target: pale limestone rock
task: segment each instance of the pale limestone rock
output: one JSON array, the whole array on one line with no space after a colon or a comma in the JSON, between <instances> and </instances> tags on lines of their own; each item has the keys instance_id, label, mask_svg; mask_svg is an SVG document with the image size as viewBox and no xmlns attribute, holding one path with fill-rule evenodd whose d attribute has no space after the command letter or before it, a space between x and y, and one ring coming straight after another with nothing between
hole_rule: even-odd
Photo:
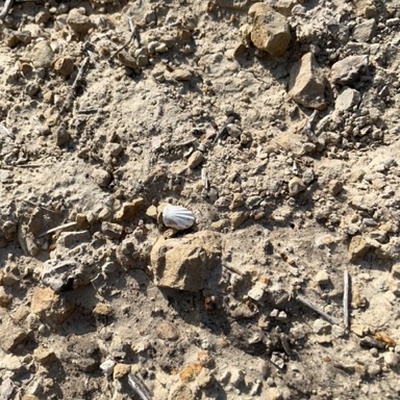
<instances>
[{"instance_id":1,"label":"pale limestone rock","mask_svg":"<svg viewBox=\"0 0 400 400\"><path fill-rule=\"evenodd\" d=\"M296 102L306 107L321 110L327 106L324 98L325 85L323 80L320 75L319 68L312 53L306 53L293 67L290 74L289 91L289 96Z\"/></svg>"},{"instance_id":2,"label":"pale limestone rock","mask_svg":"<svg viewBox=\"0 0 400 400\"><path fill-rule=\"evenodd\" d=\"M329 275L328 275L327 271L323 270L320 270L315 276L314 281L320 285L325 285L329 283L330 281Z\"/></svg>"},{"instance_id":3,"label":"pale limestone rock","mask_svg":"<svg viewBox=\"0 0 400 400\"><path fill-rule=\"evenodd\" d=\"M151 265L154 275L156 284L161 287L167 287L182 290L195 291L203 289L207 278L211 269L218 265L221 252L221 238L217 233L209 231L202 231L197 233L178 238L167 239L161 238L155 243L151 252Z\"/></svg>"},{"instance_id":4,"label":"pale limestone rock","mask_svg":"<svg viewBox=\"0 0 400 400\"><path fill-rule=\"evenodd\" d=\"M346 87L339 95L336 100L335 105L335 110L340 111L345 111L350 109L359 103L361 97L359 92L355 89L350 88Z\"/></svg>"},{"instance_id":5,"label":"pale limestone rock","mask_svg":"<svg viewBox=\"0 0 400 400\"><path fill-rule=\"evenodd\" d=\"M353 33L353 39L358 42L365 43L369 42L376 32L377 26L375 19L371 18L362 22L355 27Z\"/></svg>"},{"instance_id":6,"label":"pale limestone rock","mask_svg":"<svg viewBox=\"0 0 400 400\"><path fill-rule=\"evenodd\" d=\"M123 203L121 209L119 209L116 213L114 217L115 221L119 222L126 221L131 221L135 218L136 218L140 210L144 203L144 202L143 198L139 197L129 202Z\"/></svg>"},{"instance_id":7,"label":"pale limestone rock","mask_svg":"<svg viewBox=\"0 0 400 400\"><path fill-rule=\"evenodd\" d=\"M331 333L332 327L332 325L328 322L322 319L318 319L314 321L313 325L313 329L314 333L321 335L323 334L327 334Z\"/></svg>"},{"instance_id":8,"label":"pale limestone rock","mask_svg":"<svg viewBox=\"0 0 400 400\"><path fill-rule=\"evenodd\" d=\"M295 196L299 193L305 190L306 187L305 186L303 182L300 178L294 177L289 181L288 186L289 193L291 196Z\"/></svg>"},{"instance_id":9,"label":"pale limestone rock","mask_svg":"<svg viewBox=\"0 0 400 400\"><path fill-rule=\"evenodd\" d=\"M36 43L31 52L31 57L33 61L34 68L48 68L52 65L54 57L54 53L50 45L45 39Z\"/></svg>"}]
</instances>

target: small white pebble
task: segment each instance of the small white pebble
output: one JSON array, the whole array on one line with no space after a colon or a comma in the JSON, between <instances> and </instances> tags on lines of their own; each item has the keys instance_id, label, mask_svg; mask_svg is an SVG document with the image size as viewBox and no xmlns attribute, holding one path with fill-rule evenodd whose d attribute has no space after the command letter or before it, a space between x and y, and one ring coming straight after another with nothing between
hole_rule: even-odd
<instances>
[{"instance_id":1,"label":"small white pebble","mask_svg":"<svg viewBox=\"0 0 400 400\"><path fill-rule=\"evenodd\" d=\"M388 352L384 354L384 360L387 365L391 367L395 367L398 365L399 361L399 357L396 353L392 352Z\"/></svg>"}]
</instances>

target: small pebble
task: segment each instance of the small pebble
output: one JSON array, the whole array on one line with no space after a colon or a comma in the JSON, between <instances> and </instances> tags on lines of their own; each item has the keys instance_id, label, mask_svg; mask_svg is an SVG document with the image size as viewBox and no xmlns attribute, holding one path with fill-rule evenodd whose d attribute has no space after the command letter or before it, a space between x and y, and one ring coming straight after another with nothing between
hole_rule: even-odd
<instances>
[{"instance_id":1,"label":"small pebble","mask_svg":"<svg viewBox=\"0 0 400 400\"><path fill-rule=\"evenodd\" d=\"M399 362L399 355L395 353L390 351L391 352L386 352L384 355L384 360L385 362L388 366L393 368L397 366Z\"/></svg>"},{"instance_id":2,"label":"small pebble","mask_svg":"<svg viewBox=\"0 0 400 400\"><path fill-rule=\"evenodd\" d=\"M379 353L378 349L374 347L370 349L370 354L374 357L378 357Z\"/></svg>"},{"instance_id":3,"label":"small pebble","mask_svg":"<svg viewBox=\"0 0 400 400\"><path fill-rule=\"evenodd\" d=\"M320 285L327 285L330 281L329 275L328 275L327 271L323 270L320 270L316 275L314 279L316 283L317 283Z\"/></svg>"},{"instance_id":4,"label":"small pebble","mask_svg":"<svg viewBox=\"0 0 400 400\"><path fill-rule=\"evenodd\" d=\"M317 334L328 334L330 333L332 329L332 325L326 321L322 319L318 319L314 321L313 326L313 332Z\"/></svg>"},{"instance_id":5,"label":"small pebble","mask_svg":"<svg viewBox=\"0 0 400 400\"><path fill-rule=\"evenodd\" d=\"M189 168L194 169L200 165L204 160L204 156L203 153L197 150L191 154L191 155L188 160L188 164Z\"/></svg>"}]
</instances>

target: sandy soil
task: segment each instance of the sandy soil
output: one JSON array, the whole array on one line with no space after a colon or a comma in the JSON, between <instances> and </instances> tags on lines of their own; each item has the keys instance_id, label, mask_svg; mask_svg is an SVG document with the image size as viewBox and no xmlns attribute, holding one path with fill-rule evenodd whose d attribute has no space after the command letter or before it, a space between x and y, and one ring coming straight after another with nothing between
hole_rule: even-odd
<instances>
[{"instance_id":1,"label":"sandy soil","mask_svg":"<svg viewBox=\"0 0 400 400\"><path fill-rule=\"evenodd\" d=\"M321 1L272 0L263 2L273 7L259 17L249 10L255 1L138 0L46 1L17 1L2 17L0 53L0 303L0 399L276 399L397 399L400 394L400 321L398 317L400 290L400 91L400 6L396 0ZM166 203L187 208L197 222L186 230L166 227L162 209ZM276 26L291 40L280 56L259 47L257 40ZM309 54L313 69L297 71ZM350 63L347 70L337 62L344 60Z\"/></svg>"}]
</instances>

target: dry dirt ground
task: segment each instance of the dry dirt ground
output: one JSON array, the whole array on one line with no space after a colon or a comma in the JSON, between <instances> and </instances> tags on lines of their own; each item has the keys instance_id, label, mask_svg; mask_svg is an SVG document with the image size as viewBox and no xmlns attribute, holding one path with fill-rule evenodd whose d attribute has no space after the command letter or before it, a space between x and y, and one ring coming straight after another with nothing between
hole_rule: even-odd
<instances>
[{"instance_id":1,"label":"dry dirt ground","mask_svg":"<svg viewBox=\"0 0 400 400\"><path fill-rule=\"evenodd\" d=\"M400 7L398 1L366 0L270 0L272 20L259 29L288 25L290 42L280 56L257 46L250 1L139 0L43 1L15 1L10 10L1 14L0 97L0 399L296 399L398 399L400 395L400 263L400 80ZM166 228L160 213L163 202L184 207L194 213L196 224L183 232ZM312 54L312 69L296 75L297 63ZM350 308L349 327L344 316L347 302ZM341 60L348 60L347 71L339 69ZM347 273L350 281L348 303L345 277ZM304 299L326 314L314 312ZM294 82L306 85L297 94Z\"/></svg>"}]
</instances>

